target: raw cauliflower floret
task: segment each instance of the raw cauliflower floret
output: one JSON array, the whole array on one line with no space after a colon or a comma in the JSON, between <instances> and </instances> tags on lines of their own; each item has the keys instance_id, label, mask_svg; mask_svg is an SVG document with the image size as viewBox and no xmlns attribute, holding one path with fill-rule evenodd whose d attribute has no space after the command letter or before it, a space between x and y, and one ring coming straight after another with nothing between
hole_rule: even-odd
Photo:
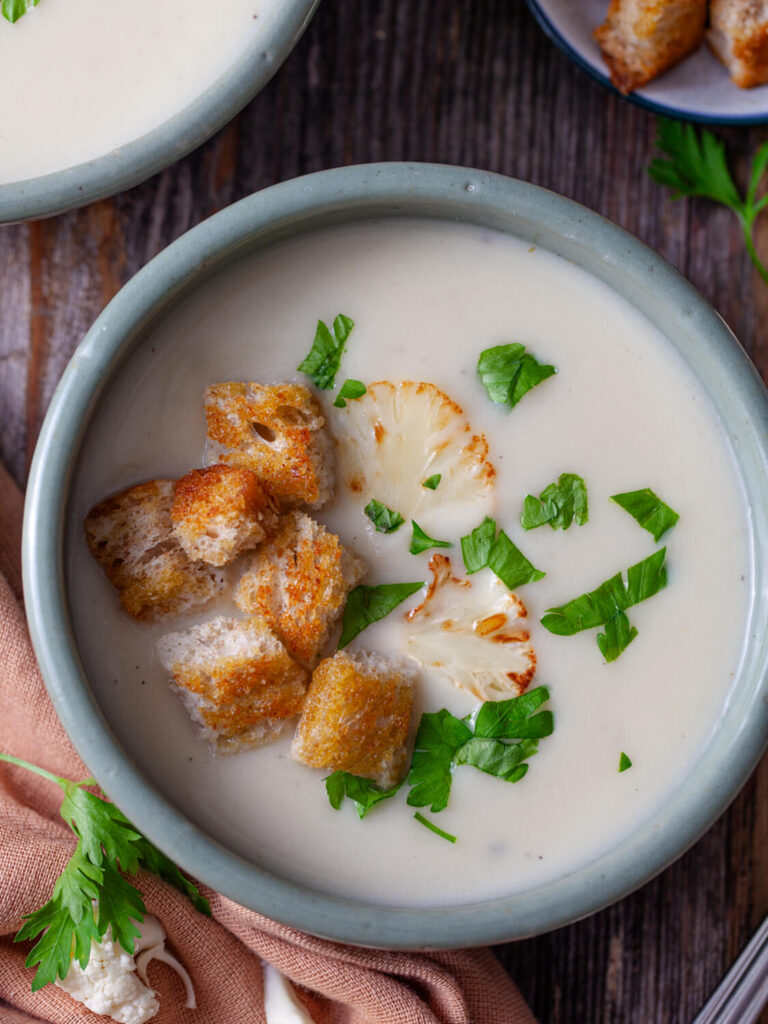
<instances>
[{"instance_id":1,"label":"raw cauliflower floret","mask_svg":"<svg viewBox=\"0 0 768 1024\"><path fill-rule=\"evenodd\" d=\"M291 758L305 764L330 771L341 770L373 780L383 788L390 788L400 781L407 767L409 730L414 697L413 686L415 675L413 668L402 662L360 652L352 654L340 650L333 657L323 660L314 671L304 708L291 749Z\"/></svg>"},{"instance_id":2,"label":"raw cauliflower floret","mask_svg":"<svg viewBox=\"0 0 768 1024\"><path fill-rule=\"evenodd\" d=\"M136 975L136 966L133 957L112 940L110 928L101 942L92 942L89 962L84 969L74 959L65 978L56 980L56 984L75 999L97 1014L108 1016L122 1024L143 1024L159 1012L159 1004L154 991L143 984Z\"/></svg>"},{"instance_id":3,"label":"raw cauliflower floret","mask_svg":"<svg viewBox=\"0 0 768 1024\"><path fill-rule=\"evenodd\" d=\"M207 461L249 468L287 505L305 504L312 508L319 508L332 497L335 480L332 447L320 406L305 386L291 383L265 385L254 382L225 382L210 386L205 392L205 406L208 428Z\"/></svg>"},{"instance_id":4,"label":"raw cauliflower floret","mask_svg":"<svg viewBox=\"0 0 768 1024\"><path fill-rule=\"evenodd\" d=\"M226 565L244 551L254 548L277 527L279 507L272 493L250 470L239 467L216 464L205 468L193 470L176 482L171 515L174 534L190 559L218 566Z\"/></svg>"},{"instance_id":5,"label":"raw cauliflower floret","mask_svg":"<svg viewBox=\"0 0 768 1024\"><path fill-rule=\"evenodd\" d=\"M366 394L339 411L333 425L339 441L344 483L366 503L374 498L406 518L416 519L429 533L444 527L455 531L469 528L494 511L495 469L488 460L488 445L483 435L474 434L460 407L431 383L381 381L368 386ZM424 482L438 473L441 478L435 490L425 487Z\"/></svg>"},{"instance_id":6,"label":"raw cauliflower floret","mask_svg":"<svg viewBox=\"0 0 768 1024\"><path fill-rule=\"evenodd\" d=\"M123 1024L143 1024L158 1014L159 1006L155 991L148 986L147 967L152 960L160 960L172 968L180 977L185 987L187 1008L196 1009L195 993L189 973L165 947L166 933L160 921L152 915L146 914L141 922L133 921L140 934L136 937L133 957L112 939L111 926L100 941L92 941L89 961L84 969L74 958L64 979L57 979L55 984L95 1013L109 1017Z\"/></svg>"},{"instance_id":7,"label":"raw cauliflower floret","mask_svg":"<svg viewBox=\"0 0 768 1024\"><path fill-rule=\"evenodd\" d=\"M99 561L111 583L117 589L123 608L140 621L156 620L170 614L180 614L204 604L221 591L224 579L209 566L190 561L173 531L171 512L174 494L174 482L170 480L151 480L109 497L90 510L84 524L87 542L92 555Z\"/></svg>"},{"instance_id":8,"label":"raw cauliflower floret","mask_svg":"<svg viewBox=\"0 0 768 1024\"><path fill-rule=\"evenodd\" d=\"M275 535L255 552L236 592L236 605L245 613L263 615L293 657L306 664L313 664L328 639L330 631L341 616L350 590L363 576L366 567L334 534L302 512L294 511L284 516Z\"/></svg>"},{"instance_id":9,"label":"raw cauliflower floret","mask_svg":"<svg viewBox=\"0 0 768 1024\"><path fill-rule=\"evenodd\" d=\"M458 687L485 701L501 700L525 692L536 672L536 657L526 625L527 611L522 602L490 571L484 571L471 579L458 579L452 575L450 558L435 553L428 564L434 576L424 601L405 616L408 626L407 653L423 667L436 669Z\"/></svg>"}]
</instances>

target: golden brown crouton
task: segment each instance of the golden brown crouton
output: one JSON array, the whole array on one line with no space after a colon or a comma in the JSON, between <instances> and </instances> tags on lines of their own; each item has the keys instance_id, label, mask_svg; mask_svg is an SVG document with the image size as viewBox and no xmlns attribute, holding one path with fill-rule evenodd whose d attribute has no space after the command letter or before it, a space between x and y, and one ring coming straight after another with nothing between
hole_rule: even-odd
<instances>
[{"instance_id":1,"label":"golden brown crouton","mask_svg":"<svg viewBox=\"0 0 768 1024\"><path fill-rule=\"evenodd\" d=\"M703 40L707 8L707 0L611 0L605 22L595 30L594 36L600 46L611 73L611 81L621 92L626 93L646 84L696 49Z\"/></svg>"},{"instance_id":2,"label":"golden brown crouton","mask_svg":"<svg viewBox=\"0 0 768 1024\"><path fill-rule=\"evenodd\" d=\"M224 753L234 753L246 747L258 746L275 738L291 718L301 711L307 684L307 673L294 662L263 619L236 620L218 617L210 621L163 637L157 643L158 658L171 676L190 716L200 727L201 735Z\"/></svg>"},{"instance_id":3,"label":"golden brown crouton","mask_svg":"<svg viewBox=\"0 0 768 1024\"><path fill-rule=\"evenodd\" d=\"M734 83L741 88L749 88L768 83L768 0L712 0L710 7L710 28L707 34L707 40L711 49L728 69Z\"/></svg>"},{"instance_id":4,"label":"golden brown crouton","mask_svg":"<svg viewBox=\"0 0 768 1024\"><path fill-rule=\"evenodd\" d=\"M178 614L204 604L222 589L223 579L209 567L190 562L173 533L170 511L173 499L173 480L156 480L132 487L103 501L89 512L84 525L89 550L102 566L126 610L138 620L154 620L168 614Z\"/></svg>"},{"instance_id":5,"label":"golden brown crouton","mask_svg":"<svg viewBox=\"0 0 768 1024\"><path fill-rule=\"evenodd\" d=\"M171 514L174 533L190 559L220 566L227 564L243 551L253 548L277 527L279 512L278 504L271 492L250 470L234 466L215 465L202 469L193 470L177 482Z\"/></svg>"},{"instance_id":6,"label":"golden brown crouton","mask_svg":"<svg viewBox=\"0 0 768 1024\"><path fill-rule=\"evenodd\" d=\"M210 454L219 462L248 468L269 485L276 495L288 505L303 503L317 509L332 496L334 485L332 450L321 409L306 387L289 383L268 386L256 383L230 382L213 385L207 389L205 399Z\"/></svg>"},{"instance_id":7,"label":"golden brown crouton","mask_svg":"<svg viewBox=\"0 0 768 1024\"><path fill-rule=\"evenodd\" d=\"M339 542L339 538L304 513L293 511L282 517L277 533L254 553L249 567L242 577L236 595L237 606L244 612L262 614L293 656L305 663L312 663L321 652L331 629L342 613L348 592L364 574L364 564Z\"/></svg>"},{"instance_id":8,"label":"golden brown crouton","mask_svg":"<svg viewBox=\"0 0 768 1024\"><path fill-rule=\"evenodd\" d=\"M313 673L304 708L291 749L291 757L310 766L330 771L341 770L373 780L383 788L390 788L402 778L407 767L409 729L413 703L413 670L402 663L389 661L367 654L348 654L342 651L320 663Z\"/></svg>"}]
</instances>

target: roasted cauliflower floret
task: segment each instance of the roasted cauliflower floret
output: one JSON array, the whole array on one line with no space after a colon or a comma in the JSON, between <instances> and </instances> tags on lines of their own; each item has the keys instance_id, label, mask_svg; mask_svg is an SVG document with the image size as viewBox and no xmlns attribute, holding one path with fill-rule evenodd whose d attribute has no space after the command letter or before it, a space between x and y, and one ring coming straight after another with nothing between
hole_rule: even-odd
<instances>
[{"instance_id":1,"label":"roasted cauliflower floret","mask_svg":"<svg viewBox=\"0 0 768 1024\"><path fill-rule=\"evenodd\" d=\"M342 614L349 590L360 580L365 570L363 563L341 544L338 537L304 513L293 511L282 517L277 533L255 552L236 592L236 605L247 614L261 613L292 655L305 663L312 663L320 653L328 638L330 631Z\"/></svg>"},{"instance_id":2,"label":"roasted cauliflower floret","mask_svg":"<svg viewBox=\"0 0 768 1024\"><path fill-rule=\"evenodd\" d=\"M217 617L208 622L161 637L157 644L158 658L172 677L176 688L190 716L200 727L201 735L223 753L235 753L242 749L263 744L276 738L290 719L300 713L307 686L307 674L290 656L263 618L255 617L245 620Z\"/></svg>"},{"instance_id":3,"label":"roasted cauliflower floret","mask_svg":"<svg viewBox=\"0 0 768 1024\"><path fill-rule=\"evenodd\" d=\"M251 382L229 382L211 385L205 392L205 405L208 428L208 444L207 461L250 468L286 505L304 504L317 509L331 498L334 488L333 452L321 408L305 386L291 383L267 385Z\"/></svg>"},{"instance_id":4,"label":"roasted cauliflower floret","mask_svg":"<svg viewBox=\"0 0 768 1024\"><path fill-rule=\"evenodd\" d=\"M495 471L488 459L488 446L484 436L474 434L460 407L431 383L381 381L369 385L366 394L339 411L334 423L339 442L344 483L366 503L372 498L407 518L415 519L429 532L445 525L467 527L493 511ZM436 488L424 487L425 482L440 475Z\"/></svg>"},{"instance_id":5,"label":"roasted cauliflower floret","mask_svg":"<svg viewBox=\"0 0 768 1024\"><path fill-rule=\"evenodd\" d=\"M154 480L130 488L105 500L90 510L84 524L87 543L92 554L99 562L118 593L124 608L138 620L151 620L187 611L206 603L224 587L222 577L208 566L190 561L173 532L171 513L175 482L168 480Z\"/></svg>"},{"instance_id":6,"label":"roasted cauliflower floret","mask_svg":"<svg viewBox=\"0 0 768 1024\"><path fill-rule=\"evenodd\" d=\"M291 749L291 757L309 766L332 771L341 770L373 780L383 788L390 788L402 779L407 766L409 729L413 704L414 671L406 665L368 654L339 652L320 663L313 673L304 708Z\"/></svg>"},{"instance_id":7,"label":"roasted cauliflower floret","mask_svg":"<svg viewBox=\"0 0 768 1024\"><path fill-rule=\"evenodd\" d=\"M536 657L526 625L527 609L489 570L468 579L458 579L452 575L450 558L435 553L428 564L434 576L423 602L405 615L408 626L407 653L423 667L436 669L456 686L484 701L500 700L523 693L533 679L536 669Z\"/></svg>"},{"instance_id":8,"label":"roasted cauliflower floret","mask_svg":"<svg viewBox=\"0 0 768 1024\"><path fill-rule=\"evenodd\" d=\"M177 481L171 513L174 533L189 559L222 567L244 551L253 548L277 527L279 512L278 504L271 492L250 470L239 467L218 464L202 469L195 469Z\"/></svg>"}]
</instances>

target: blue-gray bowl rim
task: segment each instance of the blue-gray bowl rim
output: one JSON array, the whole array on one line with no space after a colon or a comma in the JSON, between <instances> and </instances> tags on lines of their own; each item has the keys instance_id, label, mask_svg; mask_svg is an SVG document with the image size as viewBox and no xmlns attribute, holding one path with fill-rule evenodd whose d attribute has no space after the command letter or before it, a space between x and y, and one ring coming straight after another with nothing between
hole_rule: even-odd
<instances>
[{"instance_id":1,"label":"blue-gray bowl rim","mask_svg":"<svg viewBox=\"0 0 768 1024\"><path fill-rule=\"evenodd\" d=\"M768 617L768 515L768 484L768 397L757 372L720 317L666 261L619 227L574 202L530 184L478 170L440 165L392 163L355 166L321 172L272 186L225 209L182 236L137 273L100 315L72 358L52 399L34 456L26 499L23 550L25 597L31 634L47 689L67 733L103 789L149 838L192 875L246 907L316 935L360 945L405 948L463 947L524 937L562 926L614 902L649 880L686 850L719 816L746 780L768 742L768 637L750 628ZM196 827L146 780L117 741L98 708L80 664L67 612L62 541L69 481L83 432L109 376L159 317L221 269L276 239L326 225L388 216L433 217L497 226L548 247L586 267L642 308L655 323L668 316L667 333L673 343L695 353L695 372L712 371L708 387L728 433L740 441L735 456L751 518L755 580L748 642L722 719L691 773L656 813L625 841L596 860L547 885L515 895L469 905L425 908L386 907L335 898L276 877L230 852Z\"/></svg>"},{"instance_id":2,"label":"blue-gray bowl rim","mask_svg":"<svg viewBox=\"0 0 768 1024\"><path fill-rule=\"evenodd\" d=\"M273 77L303 33L321 0L282 0L263 33L259 34L233 66L191 103L149 132L124 144L114 151L86 162L35 178L0 184L0 224L45 218L92 203L132 188L185 156L204 142L234 117Z\"/></svg>"}]
</instances>

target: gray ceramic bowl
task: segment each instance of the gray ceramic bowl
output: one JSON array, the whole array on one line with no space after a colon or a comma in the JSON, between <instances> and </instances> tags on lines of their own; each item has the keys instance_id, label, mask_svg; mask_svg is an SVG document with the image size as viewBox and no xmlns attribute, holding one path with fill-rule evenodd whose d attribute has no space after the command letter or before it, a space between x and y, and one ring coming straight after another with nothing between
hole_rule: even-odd
<instances>
[{"instance_id":1,"label":"gray ceramic bowl","mask_svg":"<svg viewBox=\"0 0 768 1024\"><path fill-rule=\"evenodd\" d=\"M286 182L243 200L187 233L140 271L103 312L75 354L54 397L40 437L28 488L24 541L25 592L32 637L52 700L73 742L106 792L152 840L193 875L244 905L313 933L359 944L405 947L464 946L526 936L563 925L617 900L652 877L690 846L725 808L749 775L768 740L768 636L762 625L768 618L768 401L762 382L725 324L685 280L655 253L614 225L570 201L534 186L474 170L432 165L380 164L333 170ZM658 326L695 369L716 406L731 437L752 516L751 521L755 575L748 646L719 729L686 780L648 824L594 863L533 891L478 904L428 910L389 909L328 897L271 875L222 847L186 819L146 780L119 745L99 709L79 660L69 621L62 566L62 538L72 468L102 390L154 323L205 281L256 251L304 231L352 220L409 215L458 220L507 231L574 261L616 289Z\"/></svg>"},{"instance_id":2,"label":"gray ceramic bowl","mask_svg":"<svg viewBox=\"0 0 768 1024\"><path fill-rule=\"evenodd\" d=\"M307 26L320 0L281 0L265 22L263 29L235 65L191 104L150 132L101 157L73 167L25 181L0 184L0 224L47 217L121 192L141 182L183 157L219 130L263 88L284 61Z\"/></svg>"}]
</instances>

